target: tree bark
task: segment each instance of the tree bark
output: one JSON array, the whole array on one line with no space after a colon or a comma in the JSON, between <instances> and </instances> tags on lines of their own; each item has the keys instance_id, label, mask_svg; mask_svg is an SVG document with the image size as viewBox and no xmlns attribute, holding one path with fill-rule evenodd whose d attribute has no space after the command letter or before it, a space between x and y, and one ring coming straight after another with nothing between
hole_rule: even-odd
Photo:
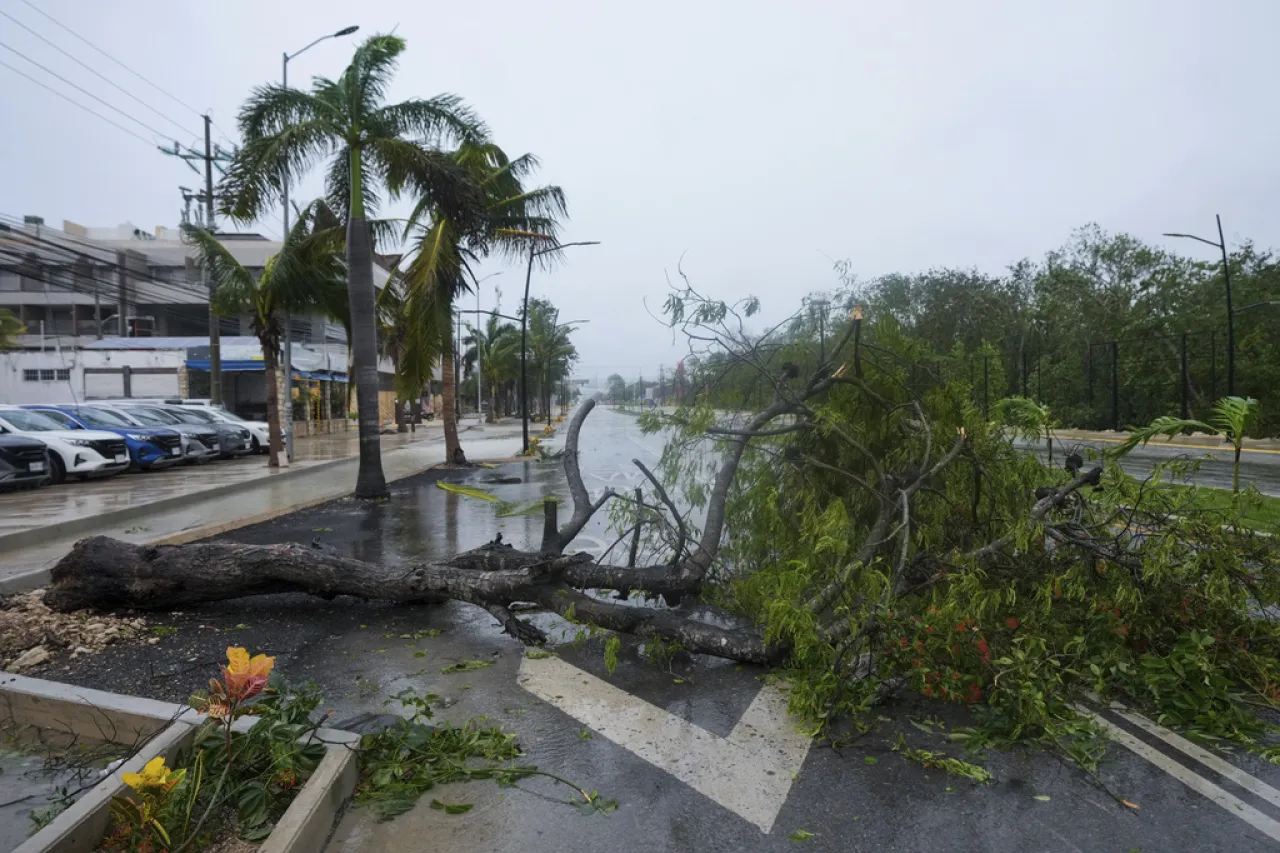
<instances>
[{"instance_id":1,"label":"tree bark","mask_svg":"<svg viewBox=\"0 0 1280 853\"><path fill-rule=\"evenodd\" d=\"M442 385L442 412L446 449L446 458L453 464L466 464L467 460L461 447L459 438L456 402L456 375L453 354L453 329L452 322L446 322L445 327L443 346L441 357Z\"/></svg>"},{"instance_id":2,"label":"tree bark","mask_svg":"<svg viewBox=\"0 0 1280 853\"><path fill-rule=\"evenodd\" d=\"M354 496L359 499L379 499L390 495L382 467L380 440L380 416L378 402L379 382L375 297L369 227L364 217L362 190L363 176L359 147L351 147L351 212L348 218L346 241L349 304L351 317L351 343L356 387L359 439L359 465Z\"/></svg>"},{"instance_id":3,"label":"tree bark","mask_svg":"<svg viewBox=\"0 0 1280 853\"><path fill-rule=\"evenodd\" d=\"M269 435L268 447L269 455L268 466L274 468L279 466L279 460L282 449L279 389L277 379L279 364L279 345L277 336L268 331L259 336L261 346L263 351L267 416Z\"/></svg>"}]
</instances>

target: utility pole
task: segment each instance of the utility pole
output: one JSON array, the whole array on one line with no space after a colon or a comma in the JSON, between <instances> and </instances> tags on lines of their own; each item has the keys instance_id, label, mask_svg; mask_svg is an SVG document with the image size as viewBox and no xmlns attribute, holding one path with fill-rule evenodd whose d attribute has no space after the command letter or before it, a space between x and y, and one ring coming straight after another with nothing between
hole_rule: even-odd
<instances>
[{"instance_id":1,"label":"utility pole","mask_svg":"<svg viewBox=\"0 0 1280 853\"><path fill-rule=\"evenodd\" d=\"M213 188L212 171L216 164L220 172L224 170L220 164L230 162L233 155L212 144L211 137L211 117L206 114L204 118L204 152L181 146L175 141L172 148L157 146L162 153L182 159L196 174L202 174L193 161L203 161L203 173L205 188L203 199L205 205L204 228L211 233L215 230L213 207ZM219 321L212 308L213 285L206 267L202 272L203 281L210 298L209 322L210 352L210 397L215 406L223 404ZM184 200L189 201L188 194L184 189ZM120 320L125 323L126 318L122 313Z\"/></svg>"},{"instance_id":2,"label":"utility pole","mask_svg":"<svg viewBox=\"0 0 1280 853\"><path fill-rule=\"evenodd\" d=\"M1220 214L1215 216L1219 238L1217 242L1190 234L1165 232L1162 236L1191 239L1219 249L1221 253L1225 290L1227 329L1227 396L1235 396L1235 357L1236 343L1234 325L1234 316L1235 312L1231 287L1229 257L1222 226Z\"/></svg>"},{"instance_id":3,"label":"utility pole","mask_svg":"<svg viewBox=\"0 0 1280 853\"><path fill-rule=\"evenodd\" d=\"M219 319L213 310L213 283L206 263L202 272L210 300L209 315L211 401L214 406L223 406L223 400ZM205 217L206 227L211 234L215 231L215 224L213 208L213 181L212 177L213 155L211 140L211 118L207 113L203 116L205 149L204 162L205 192Z\"/></svg>"}]
</instances>

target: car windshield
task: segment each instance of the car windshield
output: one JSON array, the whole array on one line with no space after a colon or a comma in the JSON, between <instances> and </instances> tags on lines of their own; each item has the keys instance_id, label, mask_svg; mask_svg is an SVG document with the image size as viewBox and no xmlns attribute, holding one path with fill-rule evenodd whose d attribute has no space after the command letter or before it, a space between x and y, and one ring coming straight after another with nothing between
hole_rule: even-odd
<instances>
[{"instance_id":1,"label":"car windshield","mask_svg":"<svg viewBox=\"0 0 1280 853\"><path fill-rule=\"evenodd\" d=\"M162 412L156 410L141 408L130 408L127 412L129 416L141 423L151 426L167 426L179 422Z\"/></svg>"},{"instance_id":2,"label":"car windshield","mask_svg":"<svg viewBox=\"0 0 1280 853\"><path fill-rule=\"evenodd\" d=\"M114 411L82 407L73 410L77 417L88 426L112 429L134 426L128 419Z\"/></svg>"},{"instance_id":3,"label":"car windshield","mask_svg":"<svg viewBox=\"0 0 1280 853\"><path fill-rule=\"evenodd\" d=\"M0 411L0 417L14 429L21 431L42 431L63 430L65 427L46 415L26 410L16 409Z\"/></svg>"},{"instance_id":4,"label":"car windshield","mask_svg":"<svg viewBox=\"0 0 1280 853\"><path fill-rule=\"evenodd\" d=\"M182 408L180 409L168 409L164 411L188 423L193 423L212 424L221 422L211 414L194 408Z\"/></svg>"},{"instance_id":5,"label":"car windshield","mask_svg":"<svg viewBox=\"0 0 1280 853\"><path fill-rule=\"evenodd\" d=\"M201 410L211 418L216 421L227 423L239 424L243 422L240 418L229 412L218 409L209 408Z\"/></svg>"}]
</instances>

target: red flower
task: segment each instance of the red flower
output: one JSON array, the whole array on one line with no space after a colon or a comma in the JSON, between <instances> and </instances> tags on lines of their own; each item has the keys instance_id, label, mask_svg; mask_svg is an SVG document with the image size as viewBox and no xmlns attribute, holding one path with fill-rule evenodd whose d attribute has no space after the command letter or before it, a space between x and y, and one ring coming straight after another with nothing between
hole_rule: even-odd
<instances>
[{"instance_id":1,"label":"red flower","mask_svg":"<svg viewBox=\"0 0 1280 853\"><path fill-rule=\"evenodd\" d=\"M1011 630L1015 630L1020 626L1019 620L1013 617L1009 617L1006 621L1006 623Z\"/></svg>"},{"instance_id":2,"label":"red flower","mask_svg":"<svg viewBox=\"0 0 1280 853\"><path fill-rule=\"evenodd\" d=\"M924 630L928 633L933 633L935 629L931 626L926 626Z\"/></svg>"},{"instance_id":3,"label":"red flower","mask_svg":"<svg viewBox=\"0 0 1280 853\"><path fill-rule=\"evenodd\" d=\"M976 645L984 662L990 662L990 654L988 645L984 638L978 638Z\"/></svg>"},{"instance_id":4,"label":"red flower","mask_svg":"<svg viewBox=\"0 0 1280 853\"><path fill-rule=\"evenodd\" d=\"M923 695L930 697L934 696L933 695L933 688L930 686L925 686L922 691Z\"/></svg>"},{"instance_id":5,"label":"red flower","mask_svg":"<svg viewBox=\"0 0 1280 853\"><path fill-rule=\"evenodd\" d=\"M970 684L967 692L966 700L971 704L975 703L981 700L983 693L977 684Z\"/></svg>"}]
</instances>

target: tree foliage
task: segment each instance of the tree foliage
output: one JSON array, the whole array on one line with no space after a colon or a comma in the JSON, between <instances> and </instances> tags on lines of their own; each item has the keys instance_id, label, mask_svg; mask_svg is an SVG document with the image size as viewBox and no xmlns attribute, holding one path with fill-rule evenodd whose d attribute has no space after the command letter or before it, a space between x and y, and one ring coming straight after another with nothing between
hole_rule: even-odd
<instances>
[{"instance_id":1,"label":"tree foliage","mask_svg":"<svg viewBox=\"0 0 1280 853\"><path fill-rule=\"evenodd\" d=\"M757 333L744 332L745 307L712 302L686 286L668 301L668 317L701 350L699 394L674 420L648 416L646 428L665 432L664 483L694 507L689 522L715 503L708 484L737 444L745 444L724 511L726 535L702 594L762 628L767 643L786 650L785 664L793 684L792 707L820 731L903 690L971 707L976 725L963 734L974 746L1032 740L1061 749L1089 766L1098 754L1090 726L1072 707L1091 691L1150 710L1160 720L1204 741L1227 739L1276 758L1253 706L1280 707L1280 627L1265 615L1280 601L1280 583L1270 571L1278 546L1238 528L1232 515L1197 510L1193 492L1172 483L1189 463L1168 462L1143 482L1128 476L1107 456L1047 465L1013 445L1011 432L984 414L960 365L972 352L957 346L941 358L927 339L886 312L828 342L826 363L814 355L821 345L797 318ZM1050 423L1047 409L1028 400L1001 405L1014 424L1040 432ZM649 538L668 545L673 535L655 524ZM725 400L736 395L740 412L725 412Z\"/></svg>"}]
</instances>

